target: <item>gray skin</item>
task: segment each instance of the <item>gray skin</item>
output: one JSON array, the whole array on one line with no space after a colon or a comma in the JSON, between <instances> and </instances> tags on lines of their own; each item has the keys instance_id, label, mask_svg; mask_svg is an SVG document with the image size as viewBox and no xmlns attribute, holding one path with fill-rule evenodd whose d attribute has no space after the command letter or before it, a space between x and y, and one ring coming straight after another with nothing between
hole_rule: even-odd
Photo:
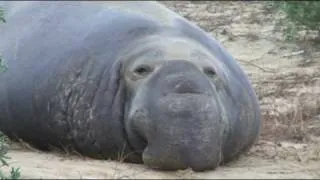
<instances>
[{"instance_id":1,"label":"gray skin","mask_svg":"<svg viewBox=\"0 0 320 180\"><path fill-rule=\"evenodd\" d=\"M44 2L0 2L0 7L5 8L7 23L0 25L0 55L8 62L9 70L0 76L0 130L13 139L19 138L42 150L49 150L53 147L75 150L87 156L104 159L121 159L127 162L143 163L152 168L164 170L173 170L191 168L197 172L216 168L219 164L230 161L252 146L260 132L260 110L256 96L246 75L228 52L215 40L198 27L160 4L153 2L120 2L46 1Z\"/></svg>"}]
</instances>

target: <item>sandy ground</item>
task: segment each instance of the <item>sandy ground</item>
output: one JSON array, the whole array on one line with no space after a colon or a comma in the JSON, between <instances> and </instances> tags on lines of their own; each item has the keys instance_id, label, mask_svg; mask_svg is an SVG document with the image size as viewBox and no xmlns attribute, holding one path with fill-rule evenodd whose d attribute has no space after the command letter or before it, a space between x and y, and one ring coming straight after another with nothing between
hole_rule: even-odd
<instances>
[{"instance_id":1,"label":"sandy ground","mask_svg":"<svg viewBox=\"0 0 320 180\"><path fill-rule=\"evenodd\" d=\"M239 179L252 178L320 178L320 80L320 52L307 41L296 43L285 43L279 31L274 31L274 25L277 15L264 10L262 2L213 1L209 2L171 2L164 2L166 5L205 29L218 39L233 55L249 76L259 97L262 110L263 124L261 138L251 150L236 161L212 171L200 173L196 173L189 170L170 172L163 172L151 170L142 165L120 163L112 161L95 160L77 156L58 153L46 153L33 150L16 145L11 146L12 149L9 154L12 158L9 162L12 166L21 168L23 178L153 178L215 178L219 179L224 178L228 179L233 178Z\"/></svg>"}]
</instances>

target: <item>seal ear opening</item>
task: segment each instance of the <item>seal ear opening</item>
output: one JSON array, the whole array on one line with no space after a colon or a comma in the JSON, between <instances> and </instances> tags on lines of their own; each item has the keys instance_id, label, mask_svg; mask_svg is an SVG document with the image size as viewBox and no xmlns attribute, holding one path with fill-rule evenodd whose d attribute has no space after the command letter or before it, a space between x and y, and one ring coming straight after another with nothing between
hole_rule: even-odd
<instances>
[{"instance_id":1,"label":"seal ear opening","mask_svg":"<svg viewBox=\"0 0 320 180\"><path fill-rule=\"evenodd\" d=\"M205 67L204 66L203 71L208 77L212 78L216 76L216 72L213 68L209 67Z\"/></svg>"}]
</instances>

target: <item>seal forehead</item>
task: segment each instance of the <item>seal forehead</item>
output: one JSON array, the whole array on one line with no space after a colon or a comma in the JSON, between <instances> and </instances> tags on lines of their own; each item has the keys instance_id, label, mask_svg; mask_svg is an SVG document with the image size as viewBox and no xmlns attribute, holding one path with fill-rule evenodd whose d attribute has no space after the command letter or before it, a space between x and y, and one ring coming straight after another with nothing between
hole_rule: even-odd
<instances>
[{"instance_id":1,"label":"seal forehead","mask_svg":"<svg viewBox=\"0 0 320 180\"><path fill-rule=\"evenodd\" d=\"M185 60L208 61L210 54L206 52L205 48L201 45L198 43L189 39L174 38L172 39L163 40L163 42L161 42L160 48L163 48L166 57L164 58L167 60L174 60L181 59Z\"/></svg>"},{"instance_id":2,"label":"seal forehead","mask_svg":"<svg viewBox=\"0 0 320 180\"><path fill-rule=\"evenodd\" d=\"M181 19L181 17L179 16L174 12L168 9L162 4L157 2L149 1L103 1L99 2L94 2L104 7L111 9L135 14L140 15L154 19L154 20L163 24L171 26L174 25L174 21L172 17L178 18ZM84 3L88 3L89 2L84 2Z\"/></svg>"},{"instance_id":3,"label":"seal forehead","mask_svg":"<svg viewBox=\"0 0 320 180\"><path fill-rule=\"evenodd\" d=\"M216 58L212 54L211 55L205 47L199 43L193 40L187 38L175 37L168 37L159 35L155 35L137 43L130 49L129 58L135 62L129 62L132 63L148 63L146 62L154 63L166 61L177 60L185 60L199 65L204 64L209 64L213 65L212 59Z\"/></svg>"},{"instance_id":4,"label":"seal forehead","mask_svg":"<svg viewBox=\"0 0 320 180\"><path fill-rule=\"evenodd\" d=\"M161 47L160 48L165 52L165 56L164 58L169 61L172 60L177 60L177 59L190 61L196 63L212 63L212 59L216 59L215 58L203 45L196 41L188 38L175 37L173 38L165 39L165 38L160 41L159 43Z\"/></svg>"}]
</instances>

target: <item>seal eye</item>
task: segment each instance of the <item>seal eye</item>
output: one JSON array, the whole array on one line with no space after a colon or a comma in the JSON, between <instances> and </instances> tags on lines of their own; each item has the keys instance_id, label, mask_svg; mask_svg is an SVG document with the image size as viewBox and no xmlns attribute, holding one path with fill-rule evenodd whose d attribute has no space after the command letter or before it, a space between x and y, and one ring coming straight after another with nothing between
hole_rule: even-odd
<instances>
[{"instance_id":1,"label":"seal eye","mask_svg":"<svg viewBox=\"0 0 320 180\"><path fill-rule=\"evenodd\" d=\"M209 67L205 67L204 69L203 67L203 71L207 76L211 77L213 77L217 74L216 73L213 69Z\"/></svg>"},{"instance_id":2,"label":"seal eye","mask_svg":"<svg viewBox=\"0 0 320 180\"><path fill-rule=\"evenodd\" d=\"M145 76L152 72L153 68L147 65L141 65L139 66L134 69L134 73L137 75L141 76Z\"/></svg>"}]
</instances>

